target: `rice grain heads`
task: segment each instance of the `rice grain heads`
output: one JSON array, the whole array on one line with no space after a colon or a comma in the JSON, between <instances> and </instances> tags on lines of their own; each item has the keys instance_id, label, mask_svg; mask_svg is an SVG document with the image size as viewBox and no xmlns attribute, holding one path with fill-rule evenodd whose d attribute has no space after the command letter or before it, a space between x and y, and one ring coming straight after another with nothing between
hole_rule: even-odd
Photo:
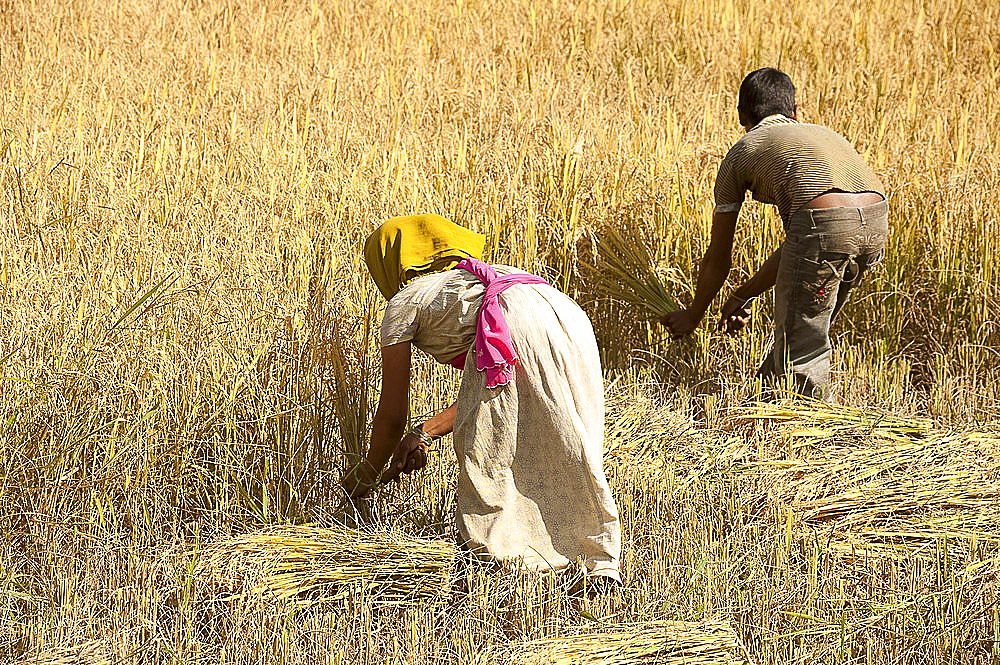
<instances>
[{"instance_id":1,"label":"rice grain heads","mask_svg":"<svg viewBox=\"0 0 1000 665\"><path fill-rule=\"evenodd\" d=\"M638 665L647 664L668 665L715 665L747 663L735 634L728 625L720 622L653 621L646 623L623 624L604 627L598 630L555 638L533 640L513 645L507 653L505 662L515 665Z\"/></svg>"},{"instance_id":2,"label":"rice grain heads","mask_svg":"<svg viewBox=\"0 0 1000 665\"><path fill-rule=\"evenodd\" d=\"M341 598L351 593L363 592L372 602L387 604L409 603L439 599L446 587L456 555L456 545L447 541L416 538L388 532L368 532L341 527L295 526L288 525L218 541L194 553L199 577L210 577L228 588L232 595L255 594L293 601L304 605Z\"/></svg>"},{"instance_id":3,"label":"rice grain heads","mask_svg":"<svg viewBox=\"0 0 1000 665\"><path fill-rule=\"evenodd\" d=\"M16 665L111 665L112 661L106 656L105 645L98 641L94 641L67 647L59 647L27 655L20 660L15 661Z\"/></svg>"},{"instance_id":4,"label":"rice grain heads","mask_svg":"<svg viewBox=\"0 0 1000 665\"><path fill-rule=\"evenodd\" d=\"M675 272L658 269L651 253L639 237L627 238L614 228L608 227L602 230L596 240L596 265L590 266L595 286L602 295L648 311L657 318L678 308L678 302L667 286L673 286L687 293L691 290Z\"/></svg>"}]
</instances>

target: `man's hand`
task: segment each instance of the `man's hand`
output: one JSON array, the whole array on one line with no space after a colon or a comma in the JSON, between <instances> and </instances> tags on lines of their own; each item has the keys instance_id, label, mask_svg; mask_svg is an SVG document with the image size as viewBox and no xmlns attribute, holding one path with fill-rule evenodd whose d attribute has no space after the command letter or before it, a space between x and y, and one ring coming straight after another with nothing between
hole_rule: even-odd
<instances>
[{"instance_id":1,"label":"man's hand","mask_svg":"<svg viewBox=\"0 0 1000 665\"><path fill-rule=\"evenodd\" d=\"M749 306L751 301L732 296L724 303L721 311L719 321L717 325L718 330L729 335L734 335L744 328L749 323L751 316L751 312Z\"/></svg>"},{"instance_id":2,"label":"man's hand","mask_svg":"<svg viewBox=\"0 0 1000 665\"><path fill-rule=\"evenodd\" d=\"M387 470L383 477L386 482L396 480L404 473L409 474L426 466L428 457L428 447L416 434L407 434L402 438L397 447Z\"/></svg>"},{"instance_id":3,"label":"man's hand","mask_svg":"<svg viewBox=\"0 0 1000 665\"><path fill-rule=\"evenodd\" d=\"M670 332L673 339L680 339L692 333L697 327L701 321L701 317L696 315L691 309L683 309L668 313L660 319L660 323L666 327Z\"/></svg>"}]
</instances>

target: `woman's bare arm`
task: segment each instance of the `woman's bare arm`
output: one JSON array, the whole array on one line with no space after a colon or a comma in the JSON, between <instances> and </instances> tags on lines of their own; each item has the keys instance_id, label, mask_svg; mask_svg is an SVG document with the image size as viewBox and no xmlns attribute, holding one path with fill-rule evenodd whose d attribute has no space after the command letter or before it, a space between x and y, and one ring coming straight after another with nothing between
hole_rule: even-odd
<instances>
[{"instance_id":1,"label":"woman's bare arm","mask_svg":"<svg viewBox=\"0 0 1000 665\"><path fill-rule=\"evenodd\" d=\"M411 347L409 341L382 348L382 385L379 402L372 424L370 443L365 461L345 479L344 486L351 497L364 497L379 478L386 463L398 446L407 422L410 375Z\"/></svg>"},{"instance_id":2,"label":"woman's bare arm","mask_svg":"<svg viewBox=\"0 0 1000 665\"><path fill-rule=\"evenodd\" d=\"M453 431L456 413L456 403L453 404L431 417L422 424L423 431L436 438L447 435Z\"/></svg>"}]
</instances>

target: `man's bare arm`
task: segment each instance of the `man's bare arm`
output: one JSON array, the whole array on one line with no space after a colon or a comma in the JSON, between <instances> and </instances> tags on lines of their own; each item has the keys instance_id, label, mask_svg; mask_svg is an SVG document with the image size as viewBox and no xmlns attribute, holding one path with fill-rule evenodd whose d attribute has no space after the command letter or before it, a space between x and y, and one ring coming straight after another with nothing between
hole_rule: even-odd
<instances>
[{"instance_id":1,"label":"man's bare arm","mask_svg":"<svg viewBox=\"0 0 1000 665\"><path fill-rule=\"evenodd\" d=\"M732 334L740 330L749 322L750 316L748 302L774 286L776 279L781 256L781 250L780 245L760 267L755 274L742 285L736 289L726 301L721 309L718 329L727 333Z\"/></svg>"},{"instance_id":2,"label":"man's bare arm","mask_svg":"<svg viewBox=\"0 0 1000 665\"><path fill-rule=\"evenodd\" d=\"M764 293L775 285L781 256L781 247L779 246L765 261L751 278L735 290L732 296L744 300L749 300Z\"/></svg>"},{"instance_id":3,"label":"man's bare arm","mask_svg":"<svg viewBox=\"0 0 1000 665\"><path fill-rule=\"evenodd\" d=\"M713 219L710 244L701 262L694 299L689 307L666 314L660 321L669 329L675 339L688 335L696 328L704 316L709 306L724 284L731 268L733 240L739 212L722 212L716 211L713 215Z\"/></svg>"}]
</instances>

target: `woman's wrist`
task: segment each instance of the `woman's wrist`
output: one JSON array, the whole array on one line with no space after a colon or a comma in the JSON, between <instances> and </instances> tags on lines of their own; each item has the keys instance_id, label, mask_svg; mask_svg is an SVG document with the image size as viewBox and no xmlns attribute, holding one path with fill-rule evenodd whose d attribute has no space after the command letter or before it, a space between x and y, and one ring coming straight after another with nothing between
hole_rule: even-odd
<instances>
[{"instance_id":1,"label":"woman's wrist","mask_svg":"<svg viewBox=\"0 0 1000 665\"><path fill-rule=\"evenodd\" d=\"M425 423L421 423L413 426L408 430L407 434L415 436L425 445L429 447L433 445L437 437L426 431L424 428Z\"/></svg>"},{"instance_id":2,"label":"woman's wrist","mask_svg":"<svg viewBox=\"0 0 1000 665\"><path fill-rule=\"evenodd\" d=\"M378 473L375 469L374 465L367 459L362 459L354 466L347 471L342 482L349 495L356 498L366 496L372 488Z\"/></svg>"}]
</instances>

